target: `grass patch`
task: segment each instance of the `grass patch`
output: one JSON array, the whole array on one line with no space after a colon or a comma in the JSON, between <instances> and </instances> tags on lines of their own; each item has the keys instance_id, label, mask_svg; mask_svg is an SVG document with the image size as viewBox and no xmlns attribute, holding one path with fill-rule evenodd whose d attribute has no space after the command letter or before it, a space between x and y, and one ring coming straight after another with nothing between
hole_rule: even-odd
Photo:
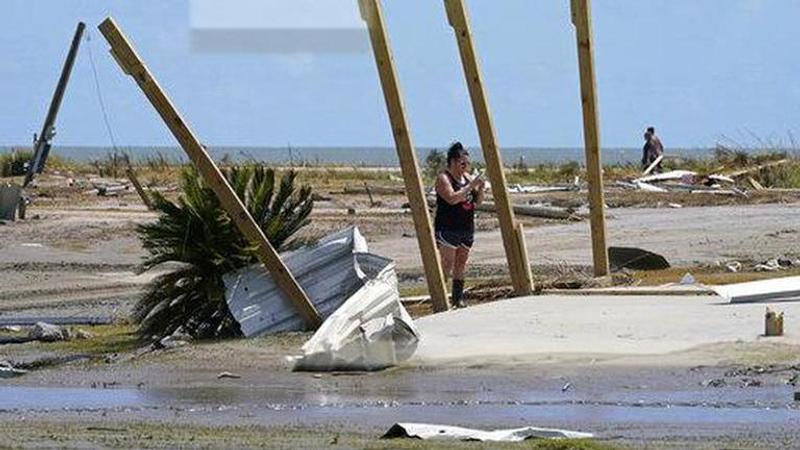
<instances>
[{"instance_id":1,"label":"grass patch","mask_svg":"<svg viewBox=\"0 0 800 450\"><path fill-rule=\"evenodd\" d=\"M380 440L375 436L364 434L346 433L330 428L269 428L257 426L208 426L141 423L62 423L34 422L24 421L0 424L0 447L14 447L43 446L65 448L107 447L112 448L262 448L266 449L291 448L322 448L363 449L495 449L573 450L609 450L617 447L588 440L533 440L517 443L439 442L410 439Z\"/></svg>"},{"instance_id":2,"label":"grass patch","mask_svg":"<svg viewBox=\"0 0 800 450\"><path fill-rule=\"evenodd\" d=\"M99 356L110 353L120 353L132 351L140 347L141 343L135 334L135 327L127 324L119 325L104 325L88 327L69 327L75 329L82 329L87 331L92 334L91 338L82 340L74 339L67 341L48 343L36 343L44 350L54 351L66 353L77 353L95 356Z\"/></svg>"}]
</instances>

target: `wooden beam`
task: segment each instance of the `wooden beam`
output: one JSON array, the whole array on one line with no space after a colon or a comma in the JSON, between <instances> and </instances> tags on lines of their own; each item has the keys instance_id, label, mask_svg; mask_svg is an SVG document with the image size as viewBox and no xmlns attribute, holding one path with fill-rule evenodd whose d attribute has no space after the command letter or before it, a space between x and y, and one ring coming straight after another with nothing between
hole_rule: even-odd
<instances>
[{"instance_id":1,"label":"wooden beam","mask_svg":"<svg viewBox=\"0 0 800 450\"><path fill-rule=\"evenodd\" d=\"M177 110L113 19L109 17L98 27L110 45L112 54L125 72L133 77L141 89L190 158L200 173L213 190L236 225L246 238L257 245L257 255L279 287L293 303L309 328L316 329L322 322L322 318L303 290L281 260L277 252L269 242L264 234L189 126Z\"/></svg>"},{"instance_id":2,"label":"wooden beam","mask_svg":"<svg viewBox=\"0 0 800 450\"><path fill-rule=\"evenodd\" d=\"M362 17L366 21L391 125L408 197L412 212L417 237L429 291L435 312L448 311L449 306L442 267L434 237L415 150L410 133L393 56L387 33L380 0L358 0Z\"/></svg>"},{"instance_id":3,"label":"wooden beam","mask_svg":"<svg viewBox=\"0 0 800 450\"><path fill-rule=\"evenodd\" d=\"M152 211L154 208L151 200L148 194L144 189L139 181L134 169L131 163L130 159L126 153L124 156L126 167L125 171L127 176L131 182L140 198L148 210Z\"/></svg>"},{"instance_id":4,"label":"wooden beam","mask_svg":"<svg viewBox=\"0 0 800 450\"><path fill-rule=\"evenodd\" d=\"M530 295L532 291L532 280L527 253L523 254L519 252L520 247L516 243L516 222L509 195L501 156L498 148L496 133L472 36L469 16L464 0L444 0L445 7L450 25L453 27L472 104L488 174L492 187L492 193L500 225L500 229L513 286L517 295Z\"/></svg>"},{"instance_id":5,"label":"wooden beam","mask_svg":"<svg viewBox=\"0 0 800 450\"><path fill-rule=\"evenodd\" d=\"M591 13L591 0L571 0L572 21L576 29L576 37L578 53L583 117L586 161L589 190L590 216L593 252L594 273L597 277L608 275L609 271L608 255L606 241L605 209L600 142L598 104L596 90L596 78L594 66L593 41Z\"/></svg>"}]
</instances>

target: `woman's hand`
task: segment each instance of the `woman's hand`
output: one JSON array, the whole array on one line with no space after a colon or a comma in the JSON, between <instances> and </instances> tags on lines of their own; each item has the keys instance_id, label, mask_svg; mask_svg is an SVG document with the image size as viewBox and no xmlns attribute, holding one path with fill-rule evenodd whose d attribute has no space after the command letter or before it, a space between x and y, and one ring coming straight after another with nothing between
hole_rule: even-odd
<instances>
[{"instance_id":1,"label":"woman's hand","mask_svg":"<svg viewBox=\"0 0 800 450\"><path fill-rule=\"evenodd\" d=\"M485 187L485 180L481 177L483 176L478 176L473 179L470 182L469 186L470 190L481 191L483 191Z\"/></svg>"}]
</instances>

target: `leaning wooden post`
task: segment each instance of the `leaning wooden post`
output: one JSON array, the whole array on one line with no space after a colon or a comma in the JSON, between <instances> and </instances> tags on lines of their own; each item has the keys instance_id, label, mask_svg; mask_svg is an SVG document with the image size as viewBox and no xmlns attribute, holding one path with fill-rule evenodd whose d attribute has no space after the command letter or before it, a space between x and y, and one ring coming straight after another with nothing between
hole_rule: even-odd
<instances>
[{"instance_id":1,"label":"leaning wooden post","mask_svg":"<svg viewBox=\"0 0 800 450\"><path fill-rule=\"evenodd\" d=\"M378 70L404 180L407 194L411 208L429 292L431 296L433 307L436 312L446 311L449 307L442 268L435 242L423 186L418 167L417 157L410 133L393 57L388 38L380 0L358 0L361 14L368 26L370 38Z\"/></svg>"},{"instance_id":2,"label":"leaning wooden post","mask_svg":"<svg viewBox=\"0 0 800 450\"><path fill-rule=\"evenodd\" d=\"M246 238L257 245L257 255L277 284L293 303L309 328L316 329L323 323L321 317L301 287L280 259L278 254L211 158L188 125L167 96L128 40L118 27L113 19L109 17L98 27L111 46L111 52L125 73L133 77L141 89L212 189L236 225Z\"/></svg>"},{"instance_id":3,"label":"leaning wooden post","mask_svg":"<svg viewBox=\"0 0 800 450\"><path fill-rule=\"evenodd\" d=\"M596 89L596 79L594 67L593 38L590 0L571 0L572 21L576 29L576 36L578 53L582 104L587 175L589 186L590 214L594 268L594 274L599 277L609 275L609 265L606 241L606 229L604 212L605 206L603 187L602 165L600 151L599 116Z\"/></svg>"},{"instance_id":4,"label":"leaning wooden post","mask_svg":"<svg viewBox=\"0 0 800 450\"><path fill-rule=\"evenodd\" d=\"M500 228L513 286L517 295L529 295L532 291L532 280L528 255L520 253L521 246L516 228L516 221L509 196L501 157L498 149L496 133L483 83L483 79L472 37L469 17L464 0L444 0L449 22L453 28L457 39L460 55L478 129L497 214L500 222Z\"/></svg>"}]
</instances>

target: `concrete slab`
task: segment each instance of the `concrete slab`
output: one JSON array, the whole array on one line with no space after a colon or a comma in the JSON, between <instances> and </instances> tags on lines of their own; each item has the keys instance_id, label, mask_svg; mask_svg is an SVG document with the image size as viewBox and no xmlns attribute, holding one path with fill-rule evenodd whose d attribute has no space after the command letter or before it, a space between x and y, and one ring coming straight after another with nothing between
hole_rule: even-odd
<instances>
[{"instance_id":1,"label":"concrete slab","mask_svg":"<svg viewBox=\"0 0 800 450\"><path fill-rule=\"evenodd\" d=\"M550 295L511 299L425 317L416 321L422 339L415 355L410 362L421 365L463 362L467 364L547 361L556 362L567 357L635 356L658 355L689 350L703 345L733 342L749 342L762 341L795 345L800 344L800 302L777 304L775 309L785 312L785 337L763 339L765 304L728 304L718 296L562 296Z\"/></svg>"}]
</instances>

